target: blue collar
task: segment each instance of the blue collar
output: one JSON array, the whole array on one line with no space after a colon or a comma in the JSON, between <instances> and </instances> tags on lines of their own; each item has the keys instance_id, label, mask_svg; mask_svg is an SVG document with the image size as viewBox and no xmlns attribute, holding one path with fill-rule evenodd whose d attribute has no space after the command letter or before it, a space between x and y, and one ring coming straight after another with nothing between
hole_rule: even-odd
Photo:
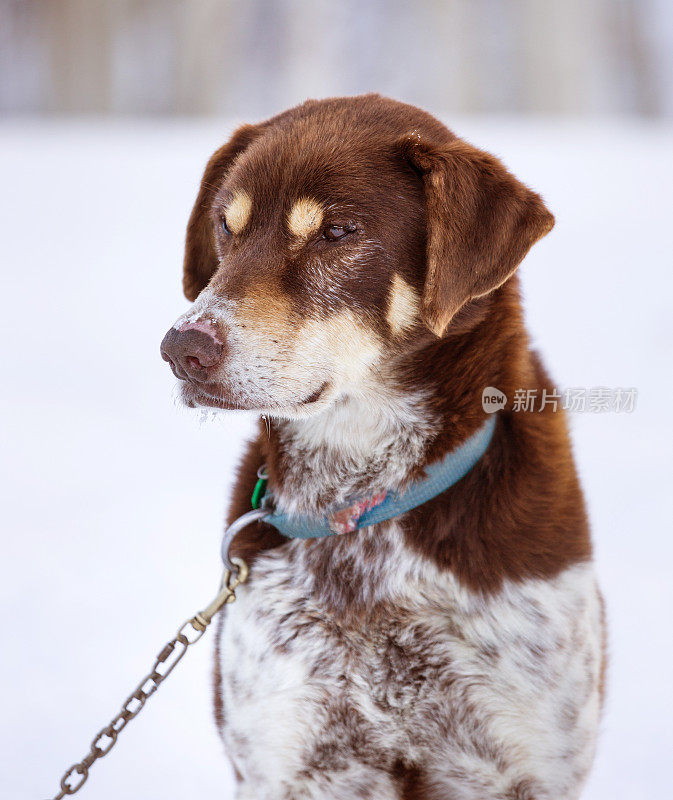
<instances>
[{"instance_id":1,"label":"blue collar","mask_svg":"<svg viewBox=\"0 0 673 800\"><path fill-rule=\"evenodd\" d=\"M457 448L438 461L425 468L426 477L413 483L401 494L391 491L370 497L358 499L348 505L339 507L322 516L314 517L284 514L273 511L258 514L265 523L273 526L283 535L289 538L318 538L336 534L350 532L392 519L425 503L454 485L472 469L485 453L490 443L495 426L495 414L487 419L483 426Z\"/></svg>"}]
</instances>

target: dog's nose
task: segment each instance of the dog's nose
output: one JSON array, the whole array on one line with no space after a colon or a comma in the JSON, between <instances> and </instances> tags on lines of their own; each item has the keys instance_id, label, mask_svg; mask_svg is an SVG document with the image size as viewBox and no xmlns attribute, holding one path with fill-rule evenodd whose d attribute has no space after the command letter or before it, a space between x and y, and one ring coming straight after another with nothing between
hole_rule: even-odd
<instances>
[{"instance_id":1,"label":"dog's nose","mask_svg":"<svg viewBox=\"0 0 673 800\"><path fill-rule=\"evenodd\" d=\"M208 374L208 370L218 364L222 357L224 346L213 327L205 323L187 323L177 329L173 327L166 334L161 344L161 357L169 363L175 375L182 380L192 379L197 380L205 380Z\"/></svg>"}]
</instances>

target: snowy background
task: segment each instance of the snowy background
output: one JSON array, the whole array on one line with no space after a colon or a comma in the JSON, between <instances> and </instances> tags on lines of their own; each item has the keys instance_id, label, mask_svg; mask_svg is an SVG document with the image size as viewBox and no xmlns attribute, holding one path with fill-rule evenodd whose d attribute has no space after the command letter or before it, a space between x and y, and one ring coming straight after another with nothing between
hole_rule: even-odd
<instances>
[{"instance_id":1,"label":"snowy background","mask_svg":"<svg viewBox=\"0 0 673 800\"><path fill-rule=\"evenodd\" d=\"M159 356L159 341L186 303L179 289L184 228L204 162L232 128L228 122L70 121L6 121L0 125L2 281L2 434L0 594L4 624L0 670L0 704L3 710L0 752L3 795L14 800L53 797L63 769L86 754L91 738L114 714L181 622L210 600L219 578L218 548L222 517L236 459L254 420L233 412L208 422L176 405L173 375ZM554 232L535 247L522 267L529 328L559 386L638 387L635 413L574 414L571 421L576 453L592 517L598 570L607 599L611 657L607 705L596 765L584 796L588 800L633 800L670 796L670 758L673 753L671 635L673 540L670 466L672 451L671 186L673 182L673 127L666 123L627 121L580 122L452 117L446 121L461 135L501 156L519 177L542 192L558 220ZM199 642L121 738L113 753L95 765L81 798L230 798L232 778L211 718L210 678L213 634Z\"/></svg>"}]
</instances>

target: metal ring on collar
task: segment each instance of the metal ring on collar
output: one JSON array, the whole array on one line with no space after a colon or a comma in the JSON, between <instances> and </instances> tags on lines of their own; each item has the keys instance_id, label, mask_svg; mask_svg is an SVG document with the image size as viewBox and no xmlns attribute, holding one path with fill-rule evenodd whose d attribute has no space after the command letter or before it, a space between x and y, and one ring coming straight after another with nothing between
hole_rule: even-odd
<instances>
[{"instance_id":1,"label":"metal ring on collar","mask_svg":"<svg viewBox=\"0 0 673 800\"><path fill-rule=\"evenodd\" d=\"M238 568L229 555L229 549L234 538L243 528L256 521L260 521L271 514L271 509L259 509L250 511L239 517L230 524L225 531L222 539L221 548L221 557L226 569L230 571L232 575L236 575Z\"/></svg>"}]
</instances>

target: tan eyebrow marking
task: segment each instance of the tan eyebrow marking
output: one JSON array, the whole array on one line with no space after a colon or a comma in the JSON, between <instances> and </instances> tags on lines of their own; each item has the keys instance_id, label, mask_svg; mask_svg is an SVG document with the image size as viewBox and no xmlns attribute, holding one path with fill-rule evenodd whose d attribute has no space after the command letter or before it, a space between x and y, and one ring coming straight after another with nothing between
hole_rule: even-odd
<instances>
[{"instance_id":1,"label":"tan eyebrow marking","mask_svg":"<svg viewBox=\"0 0 673 800\"><path fill-rule=\"evenodd\" d=\"M416 292L398 273L394 273L389 298L389 305L386 318L394 334L397 335L413 325L418 316L419 300Z\"/></svg>"},{"instance_id":2,"label":"tan eyebrow marking","mask_svg":"<svg viewBox=\"0 0 673 800\"><path fill-rule=\"evenodd\" d=\"M252 201L248 194L242 191L238 191L234 195L231 201L226 208L225 217L227 226L232 233L239 234L244 230L249 220L252 208Z\"/></svg>"},{"instance_id":3,"label":"tan eyebrow marking","mask_svg":"<svg viewBox=\"0 0 673 800\"><path fill-rule=\"evenodd\" d=\"M295 202L288 216L288 225L291 232L296 236L300 238L305 239L319 228L323 219L323 209L317 202L309 198L301 198Z\"/></svg>"}]
</instances>

